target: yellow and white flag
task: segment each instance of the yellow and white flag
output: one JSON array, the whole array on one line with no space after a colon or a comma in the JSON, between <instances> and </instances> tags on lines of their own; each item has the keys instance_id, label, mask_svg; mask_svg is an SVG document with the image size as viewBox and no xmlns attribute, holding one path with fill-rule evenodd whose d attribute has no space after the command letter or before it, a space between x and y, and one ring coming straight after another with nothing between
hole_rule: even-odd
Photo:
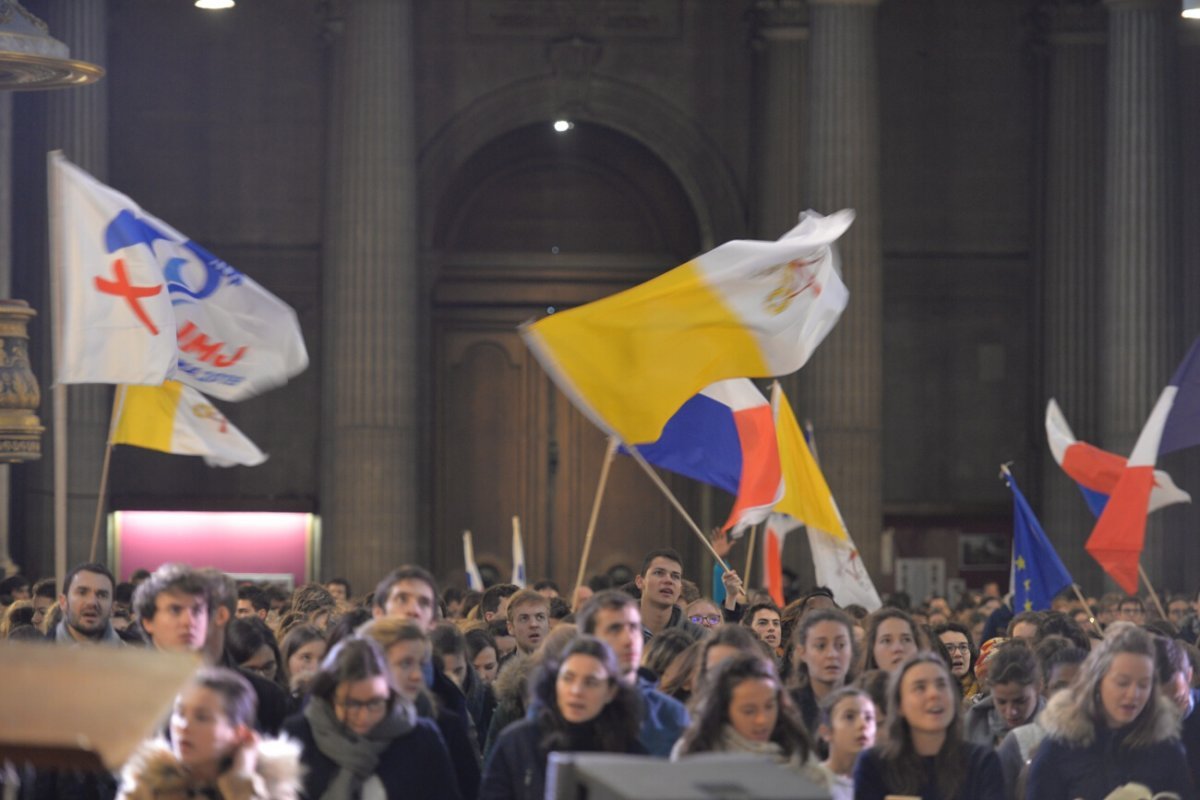
<instances>
[{"instance_id":1,"label":"yellow and white flag","mask_svg":"<svg viewBox=\"0 0 1200 800\"><path fill-rule=\"evenodd\" d=\"M160 386L126 386L119 419L113 437L113 444L125 444L174 454L203 456L209 466L259 465L268 458L259 448L221 414L209 400L195 390L174 381L166 381Z\"/></svg>"},{"instance_id":2,"label":"yellow and white flag","mask_svg":"<svg viewBox=\"0 0 1200 800\"><path fill-rule=\"evenodd\" d=\"M709 385L729 378L782 376L799 370L834 326L850 297L839 275L835 242L852 223L854 211L845 210L826 216L806 211L797 226L777 241L733 240L645 283L615 295L520 326L521 335L555 383L593 423L631 444L658 440L667 421L688 400Z\"/></svg>"}]
</instances>

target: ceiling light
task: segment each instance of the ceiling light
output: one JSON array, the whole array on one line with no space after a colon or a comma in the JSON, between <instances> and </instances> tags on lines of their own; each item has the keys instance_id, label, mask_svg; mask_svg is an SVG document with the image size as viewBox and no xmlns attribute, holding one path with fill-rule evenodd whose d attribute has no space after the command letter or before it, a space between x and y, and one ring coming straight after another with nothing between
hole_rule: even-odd
<instances>
[{"instance_id":1,"label":"ceiling light","mask_svg":"<svg viewBox=\"0 0 1200 800\"><path fill-rule=\"evenodd\" d=\"M207 10L218 10L232 8L235 4L234 0L195 0L195 7Z\"/></svg>"},{"instance_id":2,"label":"ceiling light","mask_svg":"<svg viewBox=\"0 0 1200 800\"><path fill-rule=\"evenodd\" d=\"M1200 19L1200 0L1183 0L1181 14L1184 18L1195 19Z\"/></svg>"},{"instance_id":3,"label":"ceiling light","mask_svg":"<svg viewBox=\"0 0 1200 800\"><path fill-rule=\"evenodd\" d=\"M553 125L554 130L559 133L564 133L569 131L574 128L574 123L564 119L559 119L554 122ZM1200 3L1200 0L1196 1Z\"/></svg>"}]
</instances>

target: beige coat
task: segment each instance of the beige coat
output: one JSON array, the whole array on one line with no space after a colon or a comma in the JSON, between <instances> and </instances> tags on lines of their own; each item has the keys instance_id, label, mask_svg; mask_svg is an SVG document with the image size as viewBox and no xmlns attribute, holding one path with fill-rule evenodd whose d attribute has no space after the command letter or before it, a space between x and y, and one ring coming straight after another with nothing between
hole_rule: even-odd
<instances>
[{"instance_id":1,"label":"beige coat","mask_svg":"<svg viewBox=\"0 0 1200 800\"><path fill-rule=\"evenodd\" d=\"M241 774L231 770L219 776L216 787L223 800L298 800L301 786L300 746L288 739L263 739L258 742L254 774ZM169 743L163 739L155 739L144 744L123 769L118 800L185 800L190 797L189 789L194 788L185 770L173 755Z\"/></svg>"}]
</instances>

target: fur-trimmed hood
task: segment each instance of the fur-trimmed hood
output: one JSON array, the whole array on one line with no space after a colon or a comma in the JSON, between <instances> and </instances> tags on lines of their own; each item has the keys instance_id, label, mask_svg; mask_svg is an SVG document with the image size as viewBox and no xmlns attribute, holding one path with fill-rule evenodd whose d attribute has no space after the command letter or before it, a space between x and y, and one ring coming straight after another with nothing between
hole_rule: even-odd
<instances>
[{"instance_id":1,"label":"fur-trimmed hood","mask_svg":"<svg viewBox=\"0 0 1200 800\"><path fill-rule=\"evenodd\" d=\"M517 650L503 665L492 686L498 706L512 712L519 718L527 708L528 690L528 680L540 665L538 661Z\"/></svg>"},{"instance_id":2,"label":"fur-trimmed hood","mask_svg":"<svg viewBox=\"0 0 1200 800\"><path fill-rule=\"evenodd\" d=\"M1096 723L1077 714L1070 713L1072 696L1070 691L1063 691L1056 694L1047 704L1037 721L1045 728L1048 736L1058 739L1069 745L1080 747L1090 747L1096 740ZM1156 721L1152 734L1152 744L1178 738L1180 730L1180 714L1176 706L1155 689L1151 702L1157 703Z\"/></svg>"},{"instance_id":3,"label":"fur-trimmed hood","mask_svg":"<svg viewBox=\"0 0 1200 800\"><path fill-rule=\"evenodd\" d=\"M300 762L301 748L296 742L285 738L275 739L265 738L258 741L254 775L242 775L229 771L218 777L217 788L224 800L296 800L300 797L302 768ZM189 778L165 739L159 738L143 744L122 770L118 800L169 800L189 797Z\"/></svg>"}]
</instances>

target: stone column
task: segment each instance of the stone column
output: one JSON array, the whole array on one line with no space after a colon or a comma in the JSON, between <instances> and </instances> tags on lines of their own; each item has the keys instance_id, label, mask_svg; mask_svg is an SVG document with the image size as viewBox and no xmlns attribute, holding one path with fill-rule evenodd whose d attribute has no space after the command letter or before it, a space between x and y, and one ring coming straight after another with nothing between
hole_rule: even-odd
<instances>
[{"instance_id":1,"label":"stone column","mask_svg":"<svg viewBox=\"0 0 1200 800\"><path fill-rule=\"evenodd\" d=\"M421 377L416 349L418 280L416 240L416 167L414 109L413 20L411 0L349 0L335 59L323 284L322 469L320 502L324 577L345 576L356 586L367 586L401 562L425 560L427 532L417 530L417 385Z\"/></svg>"},{"instance_id":2,"label":"stone column","mask_svg":"<svg viewBox=\"0 0 1200 800\"><path fill-rule=\"evenodd\" d=\"M804 144L804 84L808 35L806 7L798 0L759 0L755 7L755 133L757 162L755 180L754 229L757 237L774 240L795 225L798 213L805 208L802 181L805 157Z\"/></svg>"},{"instance_id":3,"label":"stone column","mask_svg":"<svg viewBox=\"0 0 1200 800\"><path fill-rule=\"evenodd\" d=\"M66 568L88 559L103 459L111 410L112 387L104 385L77 385L68 387L68 498ZM88 86L51 91L47 96L46 150L61 149L67 158L105 183L108 179L108 78ZM49 0L45 6L45 20L52 36L68 45L71 57L107 66L108 4L105 0L82 3L71 0ZM29 500L36 527L27 528L26 539L30 547L53 549L53 450L52 377L51 363L45 359L37 373L46 400L41 417L47 428L43 443L43 459L38 463L40 492ZM52 315L48 281L37 319L43 353L50 353ZM103 561L107 559L103 529L97 557Z\"/></svg>"},{"instance_id":4,"label":"stone column","mask_svg":"<svg viewBox=\"0 0 1200 800\"><path fill-rule=\"evenodd\" d=\"M10 298L12 283L12 212L13 182L12 165L13 151L12 144L13 122L12 95L9 91L0 94L0 298ZM0 570L4 570L6 574L16 571L16 565L12 561L9 547L10 535L10 466L0 464Z\"/></svg>"},{"instance_id":5,"label":"stone column","mask_svg":"<svg viewBox=\"0 0 1200 800\"><path fill-rule=\"evenodd\" d=\"M1180 196L1176 82L1179 6L1174 0L1104 0L1108 11L1107 133L1104 243L1102 258L1101 392L1100 415L1103 446L1128 455L1155 401L1190 342L1178 332ZM1164 577L1168 540L1162 525L1152 516L1142 562L1152 579Z\"/></svg>"},{"instance_id":6,"label":"stone column","mask_svg":"<svg viewBox=\"0 0 1200 800\"><path fill-rule=\"evenodd\" d=\"M1042 253L1042 390L1038 403L1055 397L1077 436L1086 441L1099 442L1100 287L1096 277L1102 242L1104 143L1104 46L1103 17L1081 4L1059 6L1045 41L1048 48L1045 100L1045 154ZM1096 521L1077 489L1051 456L1040 427L1035 430L1036 452L1043 454L1043 488L1040 514L1045 529L1075 580L1085 586L1098 586L1102 570L1083 548Z\"/></svg>"},{"instance_id":7,"label":"stone column","mask_svg":"<svg viewBox=\"0 0 1200 800\"><path fill-rule=\"evenodd\" d=\"M882 299L883 286L880 199L880 161L876 21L878 0L809 0L810 33L804 133L806 153L804 205L826 214L844 207L856 208L857 220L839 243L844 280L850 292L850 302L840 321L812 359L790 382L800 390L789 392L799 417L813 420L822 467L865 564L878 583L880 574L880 536L882 528Z\"/></svg>"}]
</instances>

